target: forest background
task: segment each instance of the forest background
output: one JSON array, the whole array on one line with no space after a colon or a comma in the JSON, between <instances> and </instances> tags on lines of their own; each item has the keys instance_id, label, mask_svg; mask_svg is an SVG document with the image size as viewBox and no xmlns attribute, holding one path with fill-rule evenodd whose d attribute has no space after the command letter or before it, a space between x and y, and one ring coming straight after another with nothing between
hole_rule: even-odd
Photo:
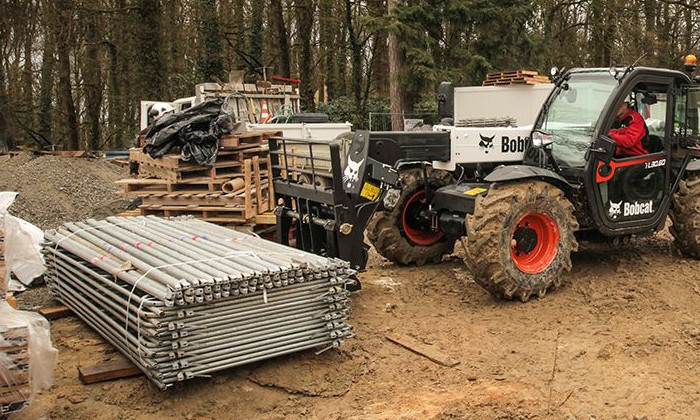
<instances>
[{"instance_id":1,"label":"forest background","mask_svg":"<svg viewBox=\"0 0 700 420\"><path fill-rule=\"evenodd\" d=\"M244 70L248 82L261 79L263 66L267 75L298 78L303 110L327 112L335 121L352 121L355 129L367 128L369 112L435 112L435 92L440 81L449 80L457 86L479 85L488 72L531 68L546 73L550 67L606 67L637 62L641 65L681 69L684 54L698 53L700 0L632 0L628 1L586 0L559 1L547 0L189 0L0 0L0 150L20 144L41 148L105 150L129 147L138 128L139 100L170 100L193 95L195 83L227 79L230 70Z\"/></svg>"}]
</instances>

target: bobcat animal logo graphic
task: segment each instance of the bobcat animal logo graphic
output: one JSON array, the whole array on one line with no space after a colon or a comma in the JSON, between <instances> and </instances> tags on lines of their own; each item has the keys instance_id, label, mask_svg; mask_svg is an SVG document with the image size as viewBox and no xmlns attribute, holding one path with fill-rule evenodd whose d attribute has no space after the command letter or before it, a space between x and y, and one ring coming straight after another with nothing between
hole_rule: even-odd
<instances>
[{"instance_id":1,"label":"bobcat animal logo graphic","mask_svg":"<svg viewBox=\"0 0 700 420\"><path fill-rule=\"evenodd\" d=\"M621 201L617 203L610 202L609 215L611 218L615 219L622 213L621 211L621 207L622 201Z\"/></svg>"},{"instance_id":2,"label":"bobcat animal logo graphic","mask_svg":"<svg viewBox=\"0 0 700 420\"><path fill-rule=\"evenodd\" d=\"M359 179L359 171L364 159L358 162L348 159L347 167L345 168L343 176L343 181L345 184L346 189L350 190Z\"/></svg>"},{"instance_id":3,"label":"bobcat animal logo graphic","mask_svg":"<svg viewBox=\"0 0 700 420\"><path fill-rule=\"evenodd\" d=\"M479 146L483 148L484 148L485 153L489 153L489 149L493 147L493 141L495 137L495 135L491 137L487 137L480 134L480 139Z\"/></svg>"}]
</instances>

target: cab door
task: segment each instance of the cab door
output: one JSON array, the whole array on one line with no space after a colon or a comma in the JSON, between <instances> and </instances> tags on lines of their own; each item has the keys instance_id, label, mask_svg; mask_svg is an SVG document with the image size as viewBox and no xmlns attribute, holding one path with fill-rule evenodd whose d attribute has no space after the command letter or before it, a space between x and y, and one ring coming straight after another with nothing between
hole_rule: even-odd
<instances>
[{"instance_id":1,"label":"cab door","mask_svg":"<svg viewBox=\"0 0 700 420\"><path fill-rule=\"evenodd\" d=\"M696 85L685 85L680 88L675 103L673 129L673 136L678 142L680 147L694 149L700 147L700 86Z\"/></svg>"},{"instance_id":2,"label":"cab door","mask_svg":"<svg viewBox=\"0 0 700 420\"><path fill-rule=\"evenodd\" d=\"M607 105L608 115L601 117L600 133L594 149L607 141L610 148L606 153L591 153L589 159L591 181L593 201L592 206L597 215L599 231L609 235L617 235L637 233L653 229L664 221L669 203L670 181L670 157L673 122L673 106L672 93L673 79L649 76L636 78L623 85ZM615 122L615 113L624 99L632 97L633 106L643 117L649 132L647 141L642 143L648 154L630 157L621 157L616 155L614 142L610 145L611 138L604 138Z\"/></svg>"}]
</instances>

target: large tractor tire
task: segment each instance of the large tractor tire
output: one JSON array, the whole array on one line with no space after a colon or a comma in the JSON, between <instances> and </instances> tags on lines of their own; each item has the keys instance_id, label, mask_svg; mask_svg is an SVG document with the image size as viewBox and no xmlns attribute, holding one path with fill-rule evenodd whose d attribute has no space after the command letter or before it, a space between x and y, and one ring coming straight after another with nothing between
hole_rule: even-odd
<instances>
[{"instance_id":1,"label":"large tractor tire","mask_svg":"<svg viewBox=\"0 0 700 420\"><path fill-rule=\"evenodd\" d=\"M679 250L685 255L693 258L700 259L700 175L691 175L689 178L680 182L678 191L673 196L673 207L670 213L672 224L669 229Z\"/></svg>"},{"instance_id":2,"label":"large tractor tire","mask_svg":"<svg viewBox=\"0 0 700 420\"><path fill-rule=\"evenodd\" d=\"M549 289L560 286L563 271L571 269L570 254L579 248L574 233L578 228L573 206L560 189L541 181L493 184L487 195L477 198L475 213L467 217L467 229L465 262L473 274L476 282L495 297L510 299L518 298L524 302L533 295L544 296Z\"/></svg>"},{"instance_id":3,"label":"large tractor tire","mask_svg":"<svg viewBox=\"0 0 700 420\"><path fill-rule=\"evenodd\" d=\"M399 176L401 181L402 188L400 196L393 210L377 211L370 221L366 230L367 236L379 254L393 262L404 265L412 265L421 266L430 262L436 263L442 260L442 256L453 253L455 240L447 236L442 232L437 232L430 230L430 226L419 222L415 215L428 207L425 197L425 185L423 172L421 168L412 168L400 172ZM427 168L428 183L432 191L454 182L452 175L448 172Z\"/></svg>"}]
</instances>

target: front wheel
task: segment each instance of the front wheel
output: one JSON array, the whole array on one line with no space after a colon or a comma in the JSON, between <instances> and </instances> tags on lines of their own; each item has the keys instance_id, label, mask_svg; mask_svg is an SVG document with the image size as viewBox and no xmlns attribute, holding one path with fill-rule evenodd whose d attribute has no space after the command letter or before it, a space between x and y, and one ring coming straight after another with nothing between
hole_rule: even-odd
<instances>
[{"instance_id":1,"label":"front wheel","mask_svg":"<svg viewBox=\"0 0 700 420\"><path fill-rule=\"evenodd\" d=\"M486 196L478 197L474 214L467 217L467 229L465 261L472 272L476 282L494 296L509 299L518 298L525 302L534 294L543 297L549 289L560 286L563 271L571 269L570 254L579 248L574 233L579 227L573 213L574 209L561 190L546 182L532 181L506 184L493 184Z\"/></svg>"},{"instance_id":2,"label":"front wheel","mask_svg":"<svg viewBox=\"0 0 700 420\"><path fill-rule=\"evenodd\" d=\"M393 209L375 212L366 230L368 238L378 253L393 262L403 265L414 265L419 266L432 262L438 263L445 255L453 252L455 239L449 237L440 231L433 230L430 225L430 220L424 217L424 212L428 210L430 203L426 194L425 182L422 168L412 168L399 172L402 188L399 199ZM428 193L434 193L438 188L453 183L454 179L450 173L427 168L428 182Z\"/></svg>"}]
</instances>

